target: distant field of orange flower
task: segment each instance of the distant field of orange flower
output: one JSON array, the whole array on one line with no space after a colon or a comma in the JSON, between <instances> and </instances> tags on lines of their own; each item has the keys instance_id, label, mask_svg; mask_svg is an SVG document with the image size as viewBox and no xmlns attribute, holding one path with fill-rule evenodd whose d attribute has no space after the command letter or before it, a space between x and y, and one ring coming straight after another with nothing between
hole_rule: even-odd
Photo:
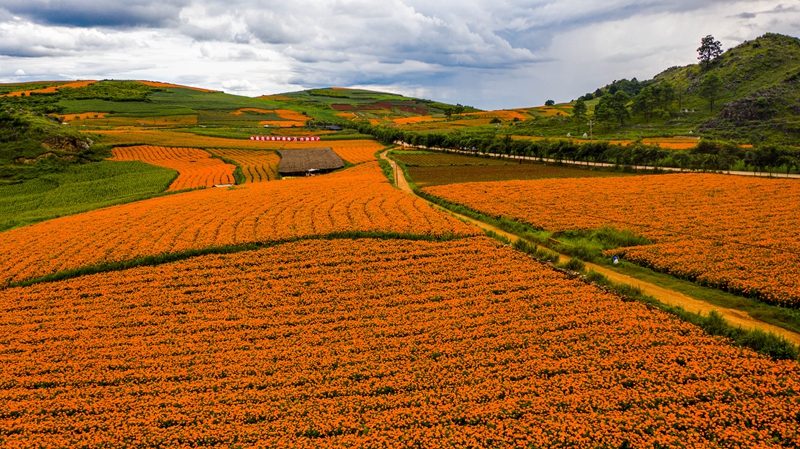
<instances>
[{"instance_id":1,"label":"distant field of orange flower","mask_svg":"<svg viewBox=\"0 0 800 449\"><path fill-rule=\"evenodd\" d=\"M278 109L274 112L279 115L282 119L290 121L306 122L311 119L309 117L297 111L285 109Z\"/></svg>"},{"instance_id":2,"label":"distant field of orange flower","mask_svg":"<svg viewBox=\"0 0 800 449\"><path fill-rule=\"evenodd\" d=\"M459 184L426 188L426 192L494 216L511 217L547 230L594 229L607 225L631 229L654 240L656 245L627 248L616 252L630 260L701 283L753 295L776 305L800 307L800 183L794 180L763 179L704 174L674 174L673 175L612 178L526 181Z\"/></svg>"},{"instance_id":3,"label":"distant field of orange flower","mask_svg":"<svg viewBox=\"0 0 800 449\"><path fill-rule=\"evenodd\" d=\"M306 122L302 121L297 121L275 120L265 120L257 123L262 126L266 125L274 127L304 127Z\"/></svg>"},{"instance_id":4,"label":"distant field of orange flower","mask_svg":"<svg viewBox=\"0 0 800 449\"><path fill-rule=\"evenodd\" d=\"M477 117L484 118L497 118L504 121L511 121L515 119L521 120L525 120L529 118L526 114L517 110L496 110L494 111L472 112L457 114L457 116Z\"/></svg>"},{"instance_id":5,"label":"distant field of orange flower","mask_svg":"<svg viewBox=\"0 0 800 449\"><path fill-rule=\"evenodd\" d=\"M278 173L277 168L280 161L280 156L276 153L272 151L254 150L214 149L208 151L213 154L235 162L240 166L243 174L247 182L258 182L274 180L278 179Z\"/></svg>"},{"instance_id":6,"label":"distant field of orange flower","mask_svg":"<svg viewBox=\"0 0 800 449\"><path fill-rule=\"evenodd\" d=\"M241 108L241 109L234 111L231 112L232 115L241 115L247 112L252 112L264 114L271 114L275 112L274 110L263 109L257 108Z\"/></svg>"},{"instance_id":7,"label":"distant field of orange flower","mask_svg":"<svg viewBox=\"0 0 800 449\"><path fill-rule=\"evenodd\" d=\"M424 122L443 121L445 118L437 118L430 116L414 116L410 117L402 117L393 119L394 123L402 125L407 124L411 124Z\"/></svg>"},{"instance_id":8,"label":"distant field of orange flower","mask_svg":"<svg viewBox=\"0 0 800 449\"><path fill-rule=\"evenodd\" d=\"M357 119L358 117L356 113L352 112L340 112L333 115L351 120Z\"/></svg>"},{"instance_id":9,"label":"distant field of orange flower","mask_svg":"<svg viewBox=\"0 0 800 449\"><path fill-rule=\"evenodd\" d=\"M377 162L369 162L332 174L317 177L248 184L232 189L206 189L105 208L77 215L63 217L0 233L0 250L4 256L0 261L0 284L37 277L64 270L192 249L275 241L353 231L425 234L435 236L476 234L477 230L448 215L435 211L422 200L397 190L389 184Z\"/></svg>"},{"instance_id":10,"label":"distant field of orange flower","mask_svg":"<svg viewBox=\"0 0 800 449\"><path fill-rule=\"evenodd\" d=\"M69 83L61 84L54 86L47 87L42 89L23 91L12 92L3 96L10 97L17 97L30 95L31 93L44 94L55 93L59 90L63 88L78 88L85 87L92 84L98 82L94 80L87 80L85 81L77 81Z\"/></svg>"},{"instance_id":11,"label":"distant field of orange flower","mask_svg":"<svg viewBox=\"0 0 800 449\"><path fill-rule=\"evenodd\" d=\"M201 92L212 93L216 93L221 91L202 88L188 86L168 83L161 82L145 81L140 80L139 83L149 86L153 87L174 88L179 88L192 90Z\"/></svg>"},{"instance_id":12,"label":"distant field of orange flower","mask_svg":"<svg viewBox=\"0 0 800 449\"><path fill-rule=\"evenodd\" d=\"M95 140L105 144L115 145L138 144L143 144L172 147L191 147L237 149L261 149L268 150L330 147L345 160L352 163L357 163L375 160L374 153L383 146L377 141L360 139L356 140L341 140L306 142L261 141L246 139L237 139L203 136L186 132L148 129L127 129L123 130L87 130L87 134L93 135ZM311 133L322 135L325 133Z\"/></svg>"},{"instance_id":13,"label":"distant field of orange flower","mask_svg":"<svg viewBox=\"0 0 800 449\"><path fill-rule=\"evenodd\" d=\"M80 120L97 119L102 119L106 118L107 113L103 112L84 112L86 113L70 114L65 114L61 116L66 121Z\"/></svg>"},{"instance_id":14,"label":"distant field of orange flower","mask_svg":"<svg viewBox=\"0 0 800 449\"><path fill-rule=\"evenodd\" d=\"M203 150L191 148L177 148L153 146L114 147L112 161L131 161L136 160L163 167L170 168L178 172L178 178L170 185L169 190L178 190L202 187L208 187L218 184L234 184L233 172L236 166L224 163L221 159L212 158L210 154Z\"/></svg>"},{"instance_id":15,"label":"distant field of orange flower","mask_svg":"<svg viewBox=\"0 0 800 449\"><path fill-rule=\"evenodd\" d=\"M0 297L0 337L4 370L0 370L0 429L3 447L210 447L331 448L590 447L797 447L800 373L797 362L775 362L702 333L698 328L639 303L626 301L547 268L521 253L482 237L445 242L421 242L394 240L300 241L258 251L197 257L180 262L7 290Z\"/></svg>"},{"instance_id":16,"label":"distant field of orange flower","mask_svg":"<svg viewBox=\"0 0 800 449\"><path fill-rule=\"evenodd\" d=\"M537 107L530 110L532 114L541 116L546 117L565 116L569 116L571 114L559 108L547 106L540 106L542 107Z\"/></svg>"},{"instance_id":17,"label":"distant field of orange flower","mask_svg":"<svg viewBox=\"0 0 800 449\"><path fill-rule=\"evenodd\" d=\"M382 144L378 142L370 140L345 140L341 141L333 141L317 142L317 146L330 147L343 159L348 162L355 164L359 164L376 160L375 153L379 150L383 148ZM293 148L289 144L286 148Z\"/></svg>"}]
</instances>

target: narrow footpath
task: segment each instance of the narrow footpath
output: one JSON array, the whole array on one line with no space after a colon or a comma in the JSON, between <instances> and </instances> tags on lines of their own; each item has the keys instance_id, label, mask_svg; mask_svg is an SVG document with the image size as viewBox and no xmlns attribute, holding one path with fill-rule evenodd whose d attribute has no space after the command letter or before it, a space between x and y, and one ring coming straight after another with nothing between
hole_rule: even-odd
<instances>
[{"instance_id":1,"label":"narrow footpath","mask_svg":"<svg viewBox=\"0 0 800 449\"><path fill-rule=\"evenodd\" d=\"M714 309L731 324L746 329L758 329L778 335L800 347L800 334L757 320L747 313L739 310L721 307L686 295L682 293L634 278L596 264L585 262L586 270L592 270L605 276L613 283L638 287L647 295L654 297L659 301L666 304L680 307L689 312L707 315ZM519 241L520 237L484 222L451 211L416 195L397 164L387 156L389 150L383 152L380 156L392 166L395 184L399 189L422 199L432 206L461 220L476 226L486 231L491 231L506 238L512 243ZM559 254L562 262L568 261L571 257ZM552 249L544 248L552 253ZM533 242L527 242L535 246Z\"/></svg>"}]
</instances>

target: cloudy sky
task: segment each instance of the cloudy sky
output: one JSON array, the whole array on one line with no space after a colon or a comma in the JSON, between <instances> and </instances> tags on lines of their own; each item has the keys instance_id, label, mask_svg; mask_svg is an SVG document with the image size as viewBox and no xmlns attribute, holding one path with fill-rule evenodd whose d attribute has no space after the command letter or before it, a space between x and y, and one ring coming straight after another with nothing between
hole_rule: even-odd
<instances>
[{"instance_id":1,"label":"cloudy sky","mask_svg":"<svg viewBox=\"0 0 800 449\"><path fill-rule=\"evenodd\" d=\"M702 37L712 33L726 49L770 31L800 37L800 0L770 1L678 0L290 0L0 0L0 82L75 79L147 79L206 87L249 96L327 86L365 87L486 108L507 108L540 105L546 100L567 101L616 79L635 77L647 80L669 66L696 63L696 50Z\"/></svg>"}]
</instances>

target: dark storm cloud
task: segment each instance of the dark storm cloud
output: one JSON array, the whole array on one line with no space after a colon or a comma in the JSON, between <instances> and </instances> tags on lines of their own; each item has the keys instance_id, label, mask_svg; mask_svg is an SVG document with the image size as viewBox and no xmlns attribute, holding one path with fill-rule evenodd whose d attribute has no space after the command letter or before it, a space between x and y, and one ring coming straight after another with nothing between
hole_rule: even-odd
<instances>
[{"instance_id":1,"label":"dark storm cloud","mask_svg":"<svg viewBox=\"0 0 800 449\"><path fill-rule=\"evenodd\" d=\"M791 14L800 11L797 6L784 6L782 3L771 9L754 12L743 12L730 17L736 18L745 19L745 20L754 19L761 15Z\"/></svg>"},{"instance_id":2,"label":"dark storm cloud","mask_svg":"<svg viewBox=\"0 0 800 449\"><path fill-rule=\"evenodd\" d=\"M190 3L190 0L73 0L69 1L47 0L4 0L0 8L4 9L11 13L36 23L80 27L134 27L138 26L151 27L161 27L177 22L181 9Z\"/></svg>"}]
</instances>

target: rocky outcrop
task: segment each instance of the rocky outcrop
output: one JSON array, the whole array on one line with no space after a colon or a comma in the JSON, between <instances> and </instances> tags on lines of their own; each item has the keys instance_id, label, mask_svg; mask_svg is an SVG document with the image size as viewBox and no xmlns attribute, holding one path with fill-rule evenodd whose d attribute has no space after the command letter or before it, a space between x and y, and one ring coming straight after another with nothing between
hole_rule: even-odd
<instances>
[{"instance_id":1,"label":"rocky outcrop","mask_svg":"<svg viewBox=\"0 0 800 449\"><path fill-rule=\"evenodd\" d=\"M42 145L46 148L50 150L69 152L75 152L75 153L89 149L89 148L93 142L87 138L88 141L83 140L73 137L54 137L43 142Z\"/></svg>"}]
</instances>

